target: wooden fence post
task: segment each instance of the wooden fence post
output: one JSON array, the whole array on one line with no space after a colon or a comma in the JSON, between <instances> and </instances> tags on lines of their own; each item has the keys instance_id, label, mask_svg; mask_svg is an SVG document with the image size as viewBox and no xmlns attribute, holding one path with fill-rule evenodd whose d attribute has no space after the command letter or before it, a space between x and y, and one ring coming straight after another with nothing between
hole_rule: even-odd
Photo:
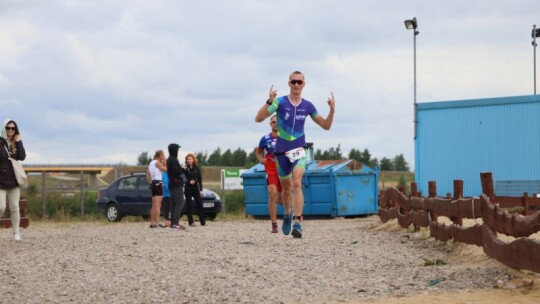
<instances>
[{"instance_id":1,"label":"wooden fence post","mask_svg":"<svg viewBox=\"0 0 540 304\"><path fill-rule=\"evenodd\" d=\"M523 197L523 208L524 206L523 215L525 216L529 215L529 199L528 192L524 192Z\"/></svg>"},{"instance_id":2,"label":"wooden fence post","mask_svg":"<svg viewBox=\"0 0 540 304\"><path fill-rule=\"evenodd\" d=\"M492 203L495 204L495 195L494 191L492 173L490 172L483 172L479 174L481 175L481 180L482 190L483 194L487 195Z\"/></svg>"},{"instance_id":3,"label":"wooden fence post","mask_svg":"<svg viewBox=\"0 0 540 304\"><path fill-rule=\"evenodd\" d=\"M428 196L429 198L433 198L437 197L436 182L437 181L428 181ZM437 221L437 219L438 215L435 212L431 211L430 212L432 221Z\"/></svg>"},{"instance_id":4,"label":"wooden fence post","mask_svg":"<svg viewBox=\"0 0 540 304\"><path fill-rule=\"evenodd\" d=\"M463 197L463 180L454 180L453 184L454 188L454 192L453 199L456 200L457 200ZM462 226L463 224L463 219L460 217L459 216L450 219L452 220L454 224Z\"/></svg>"},{"instance_id":5,"label":"wooden fence post","mask_svg":"<svg viewBox=\"0 0 540 304\"><path fill-rule=\"evenodd\" d=\"M413 197L417 197L419 196L417 184L416 182L411 182L410 186L411 188L411 196Z\"/></svg>"}]
</instances>

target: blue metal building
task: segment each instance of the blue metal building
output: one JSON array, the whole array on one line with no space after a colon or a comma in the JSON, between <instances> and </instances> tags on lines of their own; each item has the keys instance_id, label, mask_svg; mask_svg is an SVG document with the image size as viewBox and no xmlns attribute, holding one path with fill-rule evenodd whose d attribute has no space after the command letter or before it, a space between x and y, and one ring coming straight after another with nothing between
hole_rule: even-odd
<instances>
[{"instance_id":1,"label":"blue metal building","mask_svg":"<svg viewBox=\"0 0 540 304\"><path fill-rule=\"evenodd\" d=\"M453 180L458 179L464 180L464 196L476 196L481 194L480 172L493 172L496 195L513 195L503 192L502 186L497 189L497 184L533 185L528 189L517 189L518 194L525 190L531 193L539 193L540 181L540 95L522 96L439 102L417 103L417 121L415 147L415 176L419 191L426 196L428 192L428 181L436 181L438 195L443 197L447 193L453 193Z\"/></svg>"}]
</instances>

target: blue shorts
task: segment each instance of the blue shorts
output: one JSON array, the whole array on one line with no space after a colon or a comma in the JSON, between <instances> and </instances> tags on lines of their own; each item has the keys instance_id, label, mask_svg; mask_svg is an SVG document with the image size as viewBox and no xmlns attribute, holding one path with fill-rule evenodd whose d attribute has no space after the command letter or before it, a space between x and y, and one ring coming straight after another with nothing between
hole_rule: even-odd
<instances>
[{"instance_id":1,"label":"blue shorts","mask_svg":"<svg viewBox=\"0 0 540 304\"><path fill-rule=\"evenodd\" d=\"M288 157L283 154L278 154L276 155L277 161L277 165L278 175L282 178L289 178L293 171L295 167L299 167L305 169L306 165L306 157L304 157L295 161L291 163Z\"/></svg>"}]
</instances>

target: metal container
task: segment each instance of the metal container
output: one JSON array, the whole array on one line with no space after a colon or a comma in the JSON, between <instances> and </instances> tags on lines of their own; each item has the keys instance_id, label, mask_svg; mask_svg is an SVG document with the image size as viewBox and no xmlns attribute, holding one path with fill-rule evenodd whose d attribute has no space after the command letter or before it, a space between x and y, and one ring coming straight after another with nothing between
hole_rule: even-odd
<instances>
[{"instance_id":1,"label":"metal container","mask_svg":"<svg viewBox=\"0 0 540 304\"><path fill-rule=\"evenodd\" d=\"M303 215L311 215L337 217L349 217L372 214L376 214L378 209L378 178L379 172L378 168L373 169L353 160L326 160L308 162L302 182L302 189L304 196L304 204ZM257 164L243 173L241 176L243 180L245 211L247 215L262 216L269 216L268 205L268 194L264 166ZM283 215L284 207L278 204L278 215Z\"/></svg>"}]
</instances>

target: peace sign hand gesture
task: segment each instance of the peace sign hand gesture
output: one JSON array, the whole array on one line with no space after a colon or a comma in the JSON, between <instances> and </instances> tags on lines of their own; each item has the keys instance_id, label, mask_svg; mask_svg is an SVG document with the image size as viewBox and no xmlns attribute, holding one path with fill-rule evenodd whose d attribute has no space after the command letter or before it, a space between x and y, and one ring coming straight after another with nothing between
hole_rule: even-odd
<instances>
[{"instance_id":1,"label":"peace sign hand gesture","mask_svg":"<svg viewBox=\"0 0 540 304\"><path fill-rule=\"evenodd\" d=\"M273 85L272 85L269 92L269 101L272 102L274 101L277 95L277 90L274 89Z\"/></svg>"},{"instance_id":2,"label":"peace sign hand gesture","mask_svg":"<svg viewBox=\"0 0 540 304\"><path fill-rule=\"evenodd\" d=\"M335 99L332 91L331 93L331 97L329 97L327 102L330 108L330 112L333 113L335 110Z\"/></svg>"}]
</instances>

